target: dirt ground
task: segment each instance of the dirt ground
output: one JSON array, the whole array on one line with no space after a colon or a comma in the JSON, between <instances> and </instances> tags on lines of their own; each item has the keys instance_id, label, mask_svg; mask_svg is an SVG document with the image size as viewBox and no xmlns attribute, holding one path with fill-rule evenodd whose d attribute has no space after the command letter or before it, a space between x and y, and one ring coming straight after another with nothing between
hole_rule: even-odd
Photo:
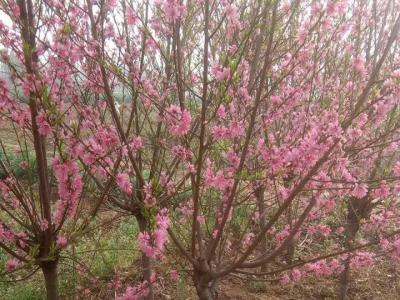
<instances>
[{"instance_id":1,"label":"dirt ground","mask_svg":"<svg viewBox=\"0 0 400 300\"><path fill-rule=\"evenodd\" d=\"M219 300L323 300L338 299L338 282L337 278L313 278L306 279L294 284L283 286L276 283L268 283L243 280L236 278L229 278L222 281L217 288ZM352 272L352 278L348 294L350 300L400 300L400 270L399 266L395 266L387 261L382 261L375 266ZM178 294L175 288L171 290L168 288L162 292L160 299L181 299L187 300L198 299L192 287L186 286L185 290L180 290Z\"/></svg>"}]
</instances>

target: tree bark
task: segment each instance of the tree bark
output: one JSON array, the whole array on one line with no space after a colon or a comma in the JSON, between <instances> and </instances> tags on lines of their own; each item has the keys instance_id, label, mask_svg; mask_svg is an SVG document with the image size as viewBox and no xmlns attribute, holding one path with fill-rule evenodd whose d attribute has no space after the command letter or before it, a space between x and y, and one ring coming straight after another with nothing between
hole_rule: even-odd
<instances>
[{"instance_id":1,"label":"tree bark","mask_svg":"<svg viewBox=\"0 0 400 300\"><path fill-rule=\"evenodd\" d=\"M344 269L340 275L339 281L340 283L340 287L339 296L340 300L344 300L348 299L348 291L350 276L350 256L346 259Z\"/></svg>"},{"instance_id":2,"label":"tree bark","mask_svg":"<svg viewBox=\"0 0 400 300\"><path fill-rule=\"evenodd\" d=\"M218 298L218 296L215 286L216 288L216 280L212 281L207 279L207 276L200 274L195 272L195 274L193 278L196 289L197 294L200 300L214 300Z\"/></svg>"},{"instance_id":3,"label":"tree bark","mask_svg":"<svg viewBox=\"0 0 400 300\"><path fill-rule=\"evenodd\" d=\"M293 263L294 256L296 248L296 243L295 239L291 239L293 240L288 244L287 249L285 256L286 261L289 265ZM293 218L296 218L294 217L293 216L293 204L289 205L288 209L286 213L287 221L287 223L289 226L290 231L292 231ZM283 183L285 188L290 188L291 182L293 178L293 174L287 178L284 179Z\"/></svg>"},{"instance_id":4,"label":"tree bark","mask_svg":"<svg viewBox=\"0 0 400 300\"><path fill-rule=\"evenodd\" d=\"M360 199L356 198L351 198L348 205L347 212L347 220L345 228L345 249L347 250L351 249L353 243L358 231L360 227L360 220L369 216L371 209L370 200L367 198ZM350 262L351 258L350 253L345 262L344 270L342 272L339 277L340 291L339 298L342 300L348 299L348 290L350 278Z\"/></svg>"},{"instance_id":5,"label":"tree bark","mask_svg":"<svg viewBox=\"0 0 400 300\"><path fill-rule=\"evenodd\" d=\"M142 252L141 257L141 264L143 277L148 283L148 288L149 292L145 299L150 300L154 299L154 295L152 286L151 277L151 260L146 254ZM148 229L148 224L146 219L141 215L137 215L134 217L136 217L139 227L140 232L145 233Z\"/></svg>"},{"instance_id":6,"label":"tree bark","mask_svg":"<svg viewBox=\"0 0 400 300\"><path fill-rule=\"evenodd\" d=\"M265 211L264 194L265 188L261 186L255 190L255 194L257 201L258 208L260 217L260 231L264 227L266 223L265 220ZM266 236L265 234L262 238L260 247L261 249L262 255L265 255L267 252L267 243ZM260 271L262 272L266 272L267 268L266 269L266 264L262 264L261 267Z\"/></svg>"},{"instance_id":7,"label":"tree bark","mask_svg":"<svg viewBox=\"0 0 400 300\"><path fill-rule=\"evenodd\" d=\"M59 299L58 290L58 275L57 273L58 261L56 260L48 262L42 264L41 268L44 276L46 289L46 299L49 300L57 300Z\"/></svg>"}]
</instances>

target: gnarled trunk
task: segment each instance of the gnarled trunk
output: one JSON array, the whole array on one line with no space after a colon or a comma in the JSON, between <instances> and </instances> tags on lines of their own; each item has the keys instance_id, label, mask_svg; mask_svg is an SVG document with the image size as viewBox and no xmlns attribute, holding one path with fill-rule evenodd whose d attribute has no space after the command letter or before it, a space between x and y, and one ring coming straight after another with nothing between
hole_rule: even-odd
<instances>
[{"instance_id":1,"label":"gnarled trunk","mask_svg":"<svg viewBox=\"0 0 400 300\"><path fill-rule=\"evenodd\" d=\"M148 283L148 288L149 292L145 299L148 300L154 299L153 288L152 289L151 276L151 260L146 254L142 252L141 257L141 264L143 277ZM148 224L146 220L141 214L135 216L137 220L139 227L140 232L144 232L148 231Z\"/></svg>"},{"instance_id":2,"label":"gnarled trunk","mask_svg":"<svg viewBox=\"0 0 400 300\"><path fill-rule=\"evenodd\" d=\"M339 294L340 300L346 300L347 298L349 284L350 274L350 257L348 257L345 262L345 264L344 269L340 275L339 281L340 285L340 289Z\"/></svg>"},{"instance_id":3,"label":"gnarled trunk","mask_svg":"<svg viewBox=\"0 0 400 300\"><path fill-rule=\"evenodd\" d=\"M214 280L210 280L209 277L203 274L196 272L193 278L194 284L196 288L197 294L200 300L213 300L217 299L218 295L216 289L216 281Z\"/></svg>"},{"instance_id":4,"label":"gnarled trunk","mask_svg":"<svg viewBox=\"0 0 400 300\"><path fill-rule=\"evenodd\" d=\"M57 271L58 263L58 259L53 261L46 262L41 265L41 268L44 276L46 289L46 299L49 300L57 300L59 299L58 290L58 275Z\"/></svg>"},{"instance_id":5,"label":"gnarled trunk","mask_svg":"<svg viewBox=\"0 0 400 300\"><path fill-rule=\"evenodd\" d=\"M371 210L371 206L368 198L359 199L357 198L350 198L347 210L347 220L345 228L345 249L350 251L355 238L360 227L360 220L369 216ZM339 296L340 300L346 300L348 297L348 290L350 278L350 262L351 258L350 253L345 262L344 269L340 275L339 280L340 287Z\"/></svg>"}]
</instances>

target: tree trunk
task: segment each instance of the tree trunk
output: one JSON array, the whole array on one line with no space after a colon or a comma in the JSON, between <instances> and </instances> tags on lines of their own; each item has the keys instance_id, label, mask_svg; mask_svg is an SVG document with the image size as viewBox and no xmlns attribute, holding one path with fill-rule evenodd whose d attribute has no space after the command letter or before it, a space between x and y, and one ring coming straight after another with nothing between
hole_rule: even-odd
<instances>
[{"instance_id":1,"label":"tree trunk","mask_svg":"<svg viewBox=\"0 0 400 300\"><path fill-rule=\"evenodd\" d=\"M296 241L297 240L293 239L289 242L285 255L285 259L287 264L290 265L293 263L295 251L296 249ZM293 219L294 217L295 219L295 213L293 217L293 207L291 203L286 211L287 223L290 226L289 230L292 231ZM288 176L290 177L284 178L283 183L285 188L290 188L291 183L292 179L292 176Z\"/></svg>"},{"instance_id":2,"label":"tree trunk","mask_svg":"<svg viewBox=\"0 0 400 300\"><path fill-rule=\"evenodd\" d=\"M290 265L293 263L296 246L296 242L295 239L293 239L289 242L285 255L285 259L287 264ZM289 224L289 230L292 231L293 220L292 211L292 205L289 205L288 209L286 213L287 219L287 224Z\"/></svg>"},{"instance_id":3,"label":"tree trunk","mask_svg":"<svg viewBox=\"0 0 400 300\"><path fill-rule=\"evenodd\" d=\"M265 210L264 195L264 191L265 189L262 185L255 190L255 194L257 201L258 208L260 217L260 230L262 230L265 226L266 222L265 221ZM261 248L261 255L265 255L267 252L267 244L266 235L263 235L260 246ZM266 264L262 264L261 267L260 271L262 272L266 272Z\"/></svg>"},{"instance_id":4,"label":"tree trunk","mask_svg":"<svg viewBox=\"0 0 400 300\"><path fill-rule=\"evenodd\" d=\"M57 300L59 299L58 292L58 276L57 272L58 260L53 260L55 261L51 261L43 263L41 267L44 276L46 289L46 299L49 300Z\"/></svg>"},{"instance_id":5,"label":"tree trunk","mask_svg":"<svg viewBox=\"0 0 400 300\"><path fill-rule=\"evenodd\" d=\"M340 289L339 293L340 300L346 300L348 296L347 294L348 290L350 275L350 256L346 259L344 269L340 275L339 281L340 283Z\"/></svg>"},{"instance_id":6,"label":"tree trunk","mask_svg":"<svg viewBox=\"0 0 400 300\"><path fill-rule=\"evenodd\" d=\"M353 242L360 227L360 219L368 216L370 211L367 199L363 199L351 198L348 205L347 212L347 220L345 228L345 249L350 250ZM347 294L349 285L350 275L350 262L351 258L349 253L349 255L346 259L344 269L340 275L339 280L340 288L340 292L339 296L341 300L344 300L348 298Z\"/></svg>"},{"instance_id":7,"label":"tree trunk","mask_svg":"<svg viewBox=\"0 0 400 300\"><path fill-rule=\"evenodd\" d=\"M154 299L154 297L151 279L151 260L146 254L142 252L141 256L141 264L143 277L148 283L148 288L149 292L145 299L150 300ZM136 217L139 227L140 232L146 232L148 229L148 224L145 218L141 215L138 215L134 217Z\"/></svg>"},{"instance_id":8,"label":"tree trunk","mask_svg":"<svg viewBox=\"0 0 400 300\"><path fill-rule=\"evenodd\" d=\"M215 279L214 281L207 280L205 276L204 275L200 275L195 273L194 279L194 283L196 288L197 294L200 300L213 300L217 299L218 295L216 289L215 290L216 283Z\"/></svg>"}]
</instances>

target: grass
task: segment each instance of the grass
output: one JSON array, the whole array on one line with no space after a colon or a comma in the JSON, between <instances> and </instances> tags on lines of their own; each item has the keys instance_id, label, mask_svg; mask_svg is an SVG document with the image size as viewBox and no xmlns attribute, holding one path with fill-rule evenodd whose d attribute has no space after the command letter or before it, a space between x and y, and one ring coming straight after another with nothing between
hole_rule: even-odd
<instances>
[{"instance_id":1,"label":"grass","mask_svg":"<svg viewBox=\"0 0 400 300\"><path fill-rule=\"evenodd\" d=\"M24 151L19 152L21 153L16 153L9 151L5 153L2 148L0 151L0 160L14 175L18 179L35 178L36 168L36 158L34 152ZM4 169L0 166L0 179L4 179L6 177L6 173ZM21 166L23 162L27 162L28 166L25 168Z\"/></svg>"},{"instance_id":2,"label":"grass","mask_svg":"<svg viewBox=\"0 0 400 300\"><path fill-rule=\"evenodd\" d=\"M124 220L116 225L106 230L102 230L91 236L84 238L80 244L75 245L74 250L71 245L67 251L61 254L65 257L60 260L59 269L59 280L60 294L63 295L62 299L71 299L76 292L79 286L91 289L91 294L105 295L111 292L107 287L107 283L117 274L127 270L133 270L132 274L137 274L137 268L133 266L140 256L136 241L138 230L137 222L133 217ZM21 281L14 283L6 282L13 278L5 276L0 276L0 300L29 300L44 299L44 286L42 277L42 273L39 271L27 281ZM4 273L4 267L6 262L10 257L0 248L0 274ZM90 271L81 273L77 272L80 262L88 267ZM130 280L135 278L129 275ZM93 278L97 284L94 284Z\"/></svg>"}]
</instances>

